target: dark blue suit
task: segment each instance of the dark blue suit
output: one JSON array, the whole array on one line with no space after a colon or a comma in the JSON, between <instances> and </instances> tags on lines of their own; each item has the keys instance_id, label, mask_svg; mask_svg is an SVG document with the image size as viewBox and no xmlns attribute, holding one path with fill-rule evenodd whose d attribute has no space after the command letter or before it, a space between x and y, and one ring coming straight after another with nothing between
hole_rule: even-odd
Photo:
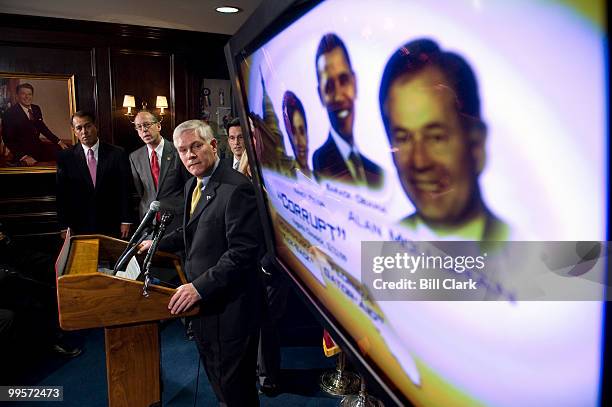
<instances>
[{"instance_id":1,"label":"dark blue suit","mask_svg":"<svg viewBox=\"0 0 612 407\"><path fill-rule=\"evenodd\" d=\"M61 149L57 144L59 140L44 123L41 110L39 106L34 104L30 105L33 115L33 120L31 120L20 105L16 104L5 113L3 123L3 138L6 145L12 152L15 161L19 161L23 156L27 155L32 157L38 161L55 161L55 154ZM46 145L38 138L42 133L53 145Z\"/></svg>"},{"instance_id":2,"label":"dark blue suit","mask_svg":"<svg viewBox=\"0 0 612 407\"><path fill-rule=\"evenodd\" d=\"M313 156L313 169L314 175L318 182L327 179L334 180L350 184L355 184L356 182L352 176L335 142L330 134L324 144L316 150ZM366 182L368 187L376 189L382 186L384 175L383 171L378 165L371 161L366 157L360 154L360 158L365 172Z\"/></svg>"},{"instance_id":3,"label":"dark blue suit","mask_svg":"<svg viewBox=\"0 0 612 407\"><path fill-rule=\"evenodd\" d=\"M262 289L259 280L260 243L263 239L253 186L245 176L220 163L212 175L192 216L189 215L192 193L196 183L195 177L187 182L185 188L185 214L182 227L164 238L160 244L160 249L168 251L186 250L185 273L201 296L199 316L191 322L209 379L218 399L229 406L255 406L259 404L255 382L255 375Z\"/></svg>"},{"instance_id":4,"label":"dark blue suit","mask_svg":"<svg viewBox=\"0 0 612 407\"><path fill-rule=\"evenodd\" d=\"M100 141L98 153L96 184L94 188L89 172L84 152L80 143L59 153L57 163L57 206L60 225L64 228L69 226L74 234L87 234L98 233L113 236L119 236L121 223L129 223L133 221L130 202L131 173L129 167L128 157L122 148L109 144Z\"/></svg>"}]
</instances>

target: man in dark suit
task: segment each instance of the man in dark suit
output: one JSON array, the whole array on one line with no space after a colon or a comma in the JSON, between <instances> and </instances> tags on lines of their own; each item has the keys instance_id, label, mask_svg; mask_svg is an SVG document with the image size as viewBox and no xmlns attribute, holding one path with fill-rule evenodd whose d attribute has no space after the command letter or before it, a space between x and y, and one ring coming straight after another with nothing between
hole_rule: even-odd
<instances>
[{"instance_id":1,"label":"man in dark suit","mask_svg":"<svg viewBox=\"0 0 612 407\"><path fill-rule=\"evenodd\" d=\"M57 152L68 147L47 127L43 120L42 112L39 106L32 104L34 89L30 83L23 83L16 86L16 91L18 103L10 108L4 115L4 132L3 137L6 145L12 153L15 161L28 166L33 166L39 161L55 161ZM39 139L41 133L52 143L48 146Z\"/></svg>"},{"instance_id":2,"label":"man in dark suit","mask_svg":"<svg viewBox=\"0 0 612 407\"><path fill-rule=\"evenodd\" d=\"M381 168L358 151L353 135L354 113L354 102L357 94L356 77L351 65L347 50L341 39L334 34L327 34L321 39L316 55L316 64L318 84L318 91L322 104L326 107L331 127L328 138L323 145L316 150L313 156L313 168L315 177L319 181L330 179L356 185L365 185L371 188L378 188L382 186L383 180L383 172Z\"/></svg>"},{"instance_id":3,"label":"man in dark suit","mask_svg":"<svg viewBox=\"0 0 612 407\"><path fill-rule=\"evenodd\" d=\"M92 113L80 111L71 116L72 128L81 143L59 153L57 161L57 203L60 225L64 228L69 227L73 234L99 233L125 238L129 235L130 224L132 220L129 200L131 180L128 157L122 148L98 140L95 117Z\"/></svg>"},{"instance_id":4,"label":"man in dark suit","mask_svg":"<svg viewBox=\"0 0 612 407\"><path fill-rule=\"evenodd\" d=\"M242 156L245 152L245 145L240 121L237 117L228 123L226 129L228 136L228 142L232 155L222 160L222 165L226 165L236 170L238 170Z\"/></svg>"},{"instance_id":5,"label":"man in dark suit","mask_svg":"<svg viewBox=\"0 0 612 407\"><path fill-rule=\"evenodd\" d=\"M168 230L174 230L182 224L184 205L184 198L183 194L185 182L191 177L182 163L173 144L165 140L161 134L161 124L155 115L147 111L141 111L136 116L134 122L135 128L145 145L130 154L129 158L134 185L140 199L139 204L139 214L140 218L144 217L148 210L152 201L160 201L162 210L174 213L173 222L168 226Z\"/></svg>"},{"instance_id":6,"label":"man in dark suit","mask_svg":"<svg viewBox=\"0 0 612 407\"><path fill-rule=\"evenodd\" d=\"M259 401L255 381L255 375L260 314L261 288L259 280L258 264L262 236L253 188L247 177L221 164L217 154L217 142L210 127L202 121L191 120L181 124L174 130L173 139L181 160L187 169L194 177L185 185L185 213L182 227L164 238L159 246L163 251L184 249L186 254L185 270L189 283L178 287L168 306L172 314L178 314L199 303L201 313L191 321L197 345L213 389L222 406L259 406ZM141 252L150 247L151 241L144 241L140 248Z\"/></svg>"}]
</instances>

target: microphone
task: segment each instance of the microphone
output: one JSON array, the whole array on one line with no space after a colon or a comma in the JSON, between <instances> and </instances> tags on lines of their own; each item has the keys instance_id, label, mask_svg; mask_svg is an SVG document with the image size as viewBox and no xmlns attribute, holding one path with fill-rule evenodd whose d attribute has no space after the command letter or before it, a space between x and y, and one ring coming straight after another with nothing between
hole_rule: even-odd
<instances>
[{"instance_id":1,"label":"microphone","mask_svg":"<svg viewBox=\"0 0 612 407\"><path fill-rule=\"evenodd\" d=\"M138 237L152 222L155 217L156 213L160 210L161 206L160 201L153 201L150 205L149 209L143 218L140 224L132 236L131 241L128 243L128 247L131 246Z\"/></svg>"},{"instance_id":2,"label":"microphone","mask_svg":"<svg viewBox=\"0 0 612 407\"><path fill-rule=\"evenodd\" d=\"M144 270L145 281L144 282L142 295L148 298L148 287L150 283L150 276L149 276L152 258L156 251L160 241L164 234L168 225L170 224L173 219L174 215L169 212L164 212L161 217L160 225L159 225L158 229L153 238L152 244L151 244L143 262Z\"/></svg>"},{"instance_id":3,"label":"microphone","mask_svg":"<svg viewBox=\"0 0 612 407\"><path fill-rule=\"evenodd\" d=\"M114 267L113 272L113 276L119 271L124 271L124 269L135 254L138 249L139 244L142 243L150 232L153 231L153 227L149 225L142 234L140 238L134 242L133 246L127 246L125 251L119 257Z\"/></svg>"},{"instance_id":4,"label":"microphone","mask_svg":"<svg viewBox=\"0 0 612 407\"><path fill-rule=\"evenodd\" d=\"M153 228L152 222L156 214L160 210L161 206L160 201L153 201L150 205L149 209L143 218L140 224L132 236L125 249L118 259L113 269L113 274L125 266L130 259L135 253L135 248L143 241L147 234L151 232Z\"/></svg>"}]
</instances>

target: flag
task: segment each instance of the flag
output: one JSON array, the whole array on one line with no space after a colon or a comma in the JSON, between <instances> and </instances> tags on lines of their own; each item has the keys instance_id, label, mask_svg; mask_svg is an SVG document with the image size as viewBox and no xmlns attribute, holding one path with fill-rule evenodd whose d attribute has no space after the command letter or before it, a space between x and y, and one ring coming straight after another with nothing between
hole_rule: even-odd
<instances>
[{"instance_id":1,"label":"flag","mask_svg":"<svg viewBox=\"0 0 612 407\"><path fill-rule=\"evenodd\" d=\"M322 341L323 345L323 350L326 357L330 357L335 355L341 352L341 351L340 347L336 344L327 330L324 330L323 335Z\"/></svg>"}]
</instances>

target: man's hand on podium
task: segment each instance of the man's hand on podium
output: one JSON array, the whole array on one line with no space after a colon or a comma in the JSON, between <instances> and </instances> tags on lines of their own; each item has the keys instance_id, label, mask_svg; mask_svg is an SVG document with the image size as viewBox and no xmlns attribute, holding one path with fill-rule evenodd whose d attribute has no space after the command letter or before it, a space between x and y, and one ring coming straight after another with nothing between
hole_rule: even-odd
<instances>
[{"instance_id":1,"label":"man's hand on podium","mask_svg":"<svg viewBox=\"0 0 612 407\"><path fill-rule=\"evenodd\" d=\"M121 223L120 228L120 230L121 238L125 239L129 236L129 232L131 227L131 224L129 223Z\"/></svg>"},{"instance_id":2,"label":"man's hand on podium","mask_svg":"<svg viewBox=\"0 0 612 407\"><path fill-rule=\"evenodd\" d=\"M137 253L140 254L144 253L144 252L148 251L151 246L153 241L151 240L145 240L139 244Z\"/></svg>"},{"instance_id":3,"label":"man's hand on podium","mask_svg":"<svg viewBox=\"0 0 612 407\"><path fill-rule=\"evenodd\" d=\"M178 314L186 311L194 305L198 301L202 298L192 283L189 283L179 286L169 302L168 309L171 310L171 314Z\"/></svg>"}]
</instances>

